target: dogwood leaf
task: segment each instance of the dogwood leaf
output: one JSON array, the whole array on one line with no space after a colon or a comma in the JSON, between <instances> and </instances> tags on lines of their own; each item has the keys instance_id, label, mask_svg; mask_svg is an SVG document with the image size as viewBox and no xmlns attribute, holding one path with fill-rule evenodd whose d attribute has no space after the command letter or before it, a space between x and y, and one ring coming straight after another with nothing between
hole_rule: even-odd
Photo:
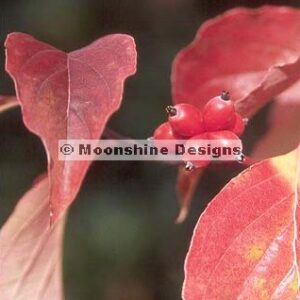
<instances>
[{"instance_id":1,"label":"dogwood leaf","mask_svg":"<svg viewBox=\"0 0 300 300\"><path fill-rule=\"evenodd\" d=\"M135 44L133 38L127 35L119 34L112 34L99 39L88 46L70 53L66 53L23 33L13 33L8 35L6 42L6 69L14 80L18 100L21 104L23 119L26 126L41 138L47 151L48 159L48 169L50 184L50 197L51 211L54 222L61 212L65 210L74 199L78 192L83 179L90 164L90 161L58 161L58 140L63 139L99 139L109 118L119 107L122 99L124 80L130 75L135 74L136 62Z\"/></svg>"}]
</instances>

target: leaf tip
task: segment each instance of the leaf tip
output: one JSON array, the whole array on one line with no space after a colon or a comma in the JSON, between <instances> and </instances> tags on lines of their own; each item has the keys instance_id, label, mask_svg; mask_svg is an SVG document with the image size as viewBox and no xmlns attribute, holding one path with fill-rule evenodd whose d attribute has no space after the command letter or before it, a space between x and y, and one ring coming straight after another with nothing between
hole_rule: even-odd
<instances>
[{"instance_id":1,"label":"leaf tip","mask_svg":"<svg viewBox=\"0 0 300 300\"><path fill-rule=\"evenodd\" d=\"M175 225L176 224L178 225L183 223L186 219L188 215L189 211L190 210L186 207L181 207L181 208L177 217L175 221Z\"/></svg>"}]
</instances>

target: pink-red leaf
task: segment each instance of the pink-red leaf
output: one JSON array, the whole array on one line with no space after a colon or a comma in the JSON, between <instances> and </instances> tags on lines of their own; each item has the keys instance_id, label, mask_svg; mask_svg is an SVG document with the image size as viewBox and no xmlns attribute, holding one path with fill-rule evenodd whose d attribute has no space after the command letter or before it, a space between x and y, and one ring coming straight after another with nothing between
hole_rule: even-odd
<instances>
[{"instance_id":1,"label":"pink-red leaf","mask_svg":"<svg viewBox=\"0 0 300 300\"><path fill-rule=\"evenodd\" d=\"M286 155L263 161L251 167L235 178L215 197L201 216L195 229L185 265L185 281L183 289L183 299L188 300L211 300L218 299L261 300L270 299L274 300L293 299L298 299L300 295L299 290L300 282L298 277L300 264L299 231L300 217L299 212L300 179L300 147L298 151L294 151Z\"/></svg>"},{"instance_id":2,"label":"pink-red leaf","mask_svg":"<svg viewBox=\"0 0 300 300\"><path fill-rule=\"evenodd\" d=\"M49 191L49 183L48 178L44 177L28 192L24 195L7 221L0 231L0 300L61 300L63 299L61 266L62 258L62 245L65 214L61 215L55 224L50 229L49 224L49 209L48 205Z\"/></svg>"},{"instance_id":3,"label":"pink-red leaf","mask_svg":"<svg viewBox=\"0 0 300 300\"><path fill-rule=\"evenodd\" d=\"M267 6L257 9L250 9L240 8L234 9L202 25L199 30L194 41L188 46L179 52L173 64L172 73L172 83L173 99L174 103L189 102L201 107L212 97L219 94L223 90L229 90L236 103L238 111L244 116L251 116L267 102L300 79L300 41L298 37L300 29L300 11L293 8L273 6Z\"/></svg>"},{"instance_id":4,"label":"pink-red leaf","mask_svg":"<svg viewBox=\"0 0 300 300\"><path fill-rule=\"evenodd\" d=\"M299 120L300 112L300 81L298 83L277 97L275 102L271 109L270 115L268 117L268 129L266 133L256 144L252 155L259 159L270 157L286 153L294 149L300 141L300 124Z\"/></svg>"},{"instance_id":5,"label":"pink-red leaf","mask_svg":"<svg viewBox=\"0 0 300 300\"><path fill-rule=\"evenodd\" d=\"M110 116L119 108L123 92L124 79L135 73L136 63L136 55L134 39L127 35L119 34L109 35L99 39L86 47L68 54L23 33L13 33L8 35L5 45L7 58L6 63L6 69L14 80L18 99L21 105L25 125L33 132L40 136L47 150L49 164L50 192L51 211L55 220L58 216L75 198L90 163L86 161L63 162L58 160L58 139L98 139L102 132Z\"/></svg>"},{"instance_id":6,"label":"pink-red leaf","mask_svg":"<svg viewBox=\"0 0 300 300\"><path fill-rule=\"evenodd\" d=\"M201 108L210 98L218 94L223 90L229 90L235 103L237 110L244 116L250 117L267 102L291 86L300 79L300 41L298 37L300 30L300 10L291 8L274 6L266 6L256 9L236 8L203 24L200 28L193 42L179 52L173 63L172 72L172 91L174 103L186 102L194 104ZM256 157L261 158L276 154L280 154L292 150L299 142L299 128L297 115L300 108L293 103L291 107L285 100L285 105L277 104L273 111L272 120L270 126L271 130L257 147L255 153ZM292 88L294 100L298 95L299 89ZM181 198L180 203L185 201Z\"/></svg>"}]
</instances>

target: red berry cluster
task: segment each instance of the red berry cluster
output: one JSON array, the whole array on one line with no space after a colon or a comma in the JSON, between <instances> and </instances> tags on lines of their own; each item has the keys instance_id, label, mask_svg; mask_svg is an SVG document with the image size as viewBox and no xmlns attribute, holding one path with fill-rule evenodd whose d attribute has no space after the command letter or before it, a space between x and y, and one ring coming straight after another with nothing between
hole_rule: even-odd
<instances>
[{"instance_id":1,"label":"red berry cluster","mask_svg":"<svg viewBox=\"0 0 300 300\"><path fill-rule=\"evenodd\" d=\"M220 144L230 145L230 140L238 140L245 128L245 121L235 110L234 104L230 99L229 93L224 91L221 95L210 99L204 107L202 111L196 107L190 104L183 103L172 106L168 106L166 110L168 114L168 121L160 125L154 132L153 136L154 140L187 140L186 145L196 147L195 143L196 141L205 139L210 140L218 140ZM193 161L192 163L186 160L186 168L190 169L202 167L206 167L211 161Z\"/></svg>"}]
</instances>

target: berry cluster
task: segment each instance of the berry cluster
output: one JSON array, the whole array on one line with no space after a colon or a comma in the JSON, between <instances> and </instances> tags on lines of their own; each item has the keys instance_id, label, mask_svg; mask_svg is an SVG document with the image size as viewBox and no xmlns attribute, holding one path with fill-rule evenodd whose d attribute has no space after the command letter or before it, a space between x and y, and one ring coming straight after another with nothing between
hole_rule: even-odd
<instances>
[{"instance_id":1,"label":"berry cluster","mask_svg":"<svg viewBox=\"0 0 300 300\"><path fill-rule=\"evenodd\" d=\"M196 141L205 139L210 140L217 140L222 145L230 145L230 141L239 139L245 128L246 119L243 119L235 110L234 104L230 99L229 93L224 91L221 95L210 99L204 107L202 111L196 107L190 104L183 103L172 106L168 106L166 110L168 114L168 121L160 125L154 132L153 136L154 140L187 140L186 145L195 146ZM205 167L211 162L203 160L201 161L194 161L192 162L186 161L186 169L190 170L194 168Z\"/></svg>"}]
</instances>

